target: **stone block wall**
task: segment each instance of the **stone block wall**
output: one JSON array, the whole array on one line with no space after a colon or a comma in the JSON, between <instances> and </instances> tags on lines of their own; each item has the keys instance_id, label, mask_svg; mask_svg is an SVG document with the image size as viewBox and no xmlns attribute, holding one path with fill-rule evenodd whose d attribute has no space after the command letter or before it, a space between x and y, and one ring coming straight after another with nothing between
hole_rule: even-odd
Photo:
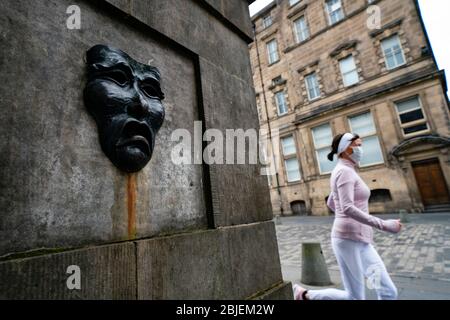
<instances>
[{"instance_id":1,"label":"stone block wall","mask_svg":"<svg viewBox=\"0 0 450 320\"><path fill-rule=\"evenodd\" d=\"M194 137L194 121L201 121L203 130L214 128L221 130L259 128L247 45L251 40L251 25L246 1L141 0L7 1L1 3L0 32L0 70L6 80L0 88L1 101L0 132L3 138L0 144L0 273L0 298L186 299L257 298L268 296L292 298L282 279L266 177L259 175L260 165L176 165L171 160L171 151L176 143L169 138L174 129L184 128ZM158 67L162 75L162 89L165 94L166 119L157 136L153 158L143 170L134 174L121 173L102 152L95 123L83 104L82 93L86 81L85 51L96 44L107 44L125 51L138 61ZM67 265L79 265L83 276L81 292L68 291L65 282ZM66 11L70 5L78 5L81 13L81 29L69 30L66 24L69 15Z\"/></svg>"}]
</instances>

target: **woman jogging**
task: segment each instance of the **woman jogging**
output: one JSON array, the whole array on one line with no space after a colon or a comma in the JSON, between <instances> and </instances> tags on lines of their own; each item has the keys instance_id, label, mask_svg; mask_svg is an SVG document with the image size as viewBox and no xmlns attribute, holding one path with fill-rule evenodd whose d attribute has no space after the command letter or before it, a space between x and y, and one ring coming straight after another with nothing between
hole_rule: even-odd
<instances>
[{"instance_id":1,"label":"woman jogging","mask_svg":"<svg viewBox=\"0 0 450 320\"><path fill-rule=\"evenodd\" d=\"M294 286L294 299L299 300L365 300L365 284L364 277L367 277L371 287L375 289L379 300L386 299L397 299L397 290L389 275L383 262L373 246L373 232L372 227L392 233L398 233L402 226L399 220L385 220L372 216L368 212L368 202L370 195L370 190L354 169L359 165L362 155L362 141L359 136L349 133L335 135L332 144L332 151L328 154L328 158L331 162L335 153L338 158L336 166L332 172L330 180L331 192L327 201L327 206L336 213L331 235L331 242L340 270L341 276L345 290L340 290L332 288L319 290L307 290L296 284Z\"/></svg>"}]
</instances>

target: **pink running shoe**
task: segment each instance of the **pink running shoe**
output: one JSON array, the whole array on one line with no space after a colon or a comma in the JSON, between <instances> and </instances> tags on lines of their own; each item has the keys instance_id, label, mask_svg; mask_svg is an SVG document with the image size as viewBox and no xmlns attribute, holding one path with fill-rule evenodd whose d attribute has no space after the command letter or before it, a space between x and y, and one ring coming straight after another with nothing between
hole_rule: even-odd
<instances>
[{"instance_id":1,"label":"pink running shoe","mask_svg":"<svg viewBox=\"0 0 450 320\"><path fill-rule=\"evenodd\" d=\"M305 296L304 296L307 290L299 285L298 284L294 284L293 288L294 290L294 300L307 300Z\"/></svg>"}]
</instances>

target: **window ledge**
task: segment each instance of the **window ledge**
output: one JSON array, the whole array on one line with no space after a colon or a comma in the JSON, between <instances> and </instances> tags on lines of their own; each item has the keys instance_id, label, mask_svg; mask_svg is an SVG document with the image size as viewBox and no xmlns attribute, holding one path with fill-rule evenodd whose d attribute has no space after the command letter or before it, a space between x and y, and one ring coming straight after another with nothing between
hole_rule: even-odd
<instances>
[{"instance_id":1,"label":"window ledge","mask_svg":"<svg viewBox=\"0 0 450 320\"><path fill-rule=\"evenodd\" d=\"M360 82L356 82L358 83L355 83L351 85L345 86L345 84L343 89L345 89L341 91L344 91L350 89L354 89L352 88L356 87L362 83Z\"/></svg>"},{"instance_id":2,"label":"window ledge","mask_svg":"<svg viewBox=\"0 0 450 320\"><path fill-rule=\"evenodd\" d=\"M380 168L386 167L385 161L380 163L376 163L368 165L362 166L363 167L358 167L359 171L365 172L363 171L368 171Z\"/></svg>"},{"instance_id":3,"label":"window ledge","mask_svg":"<svg viewBox=\"0 0 450 320\"><path fill-rule=\"evenodd\" d=\"M277 114L277 119L279 119L287 116L291 113L287 112L282 114L280 115L281 114Z\"/></svg>"},{"instance_id":4,"label":"window ledge","mask_svg":"<svg viewBox=\"0 0 450 320\"><path fill-rule=\"evenodd\" d=\"M286 48L283 52L283 53L287 53L302 45L311 40L312 37L310 35L308 38L300 42L297 42L290 46Z\"/></svg>"},{"instance_id":5,"label":"window ledge","mask_svg":"<svg viewBox=\"0 0 450 320\"><path fill-rule=\"evenodd\" d=\"M324 97L321 96L311 99L310 100L308 96L308 103L310 103L310 104L315 102L323 98Z\"/></svg>"},{"instance_id":6,"label":"window ledge","mask_svg":"<svg viewBox=\"0 0 450 320\"><path fill-rule=\"evenodd\" d=\"M292 4L289 4L288 9L289 10L290 10L295 7L302 3L303 1L304 0L300 0L295 3L291 5Z\"/></svg>"},{"instance_id":7,"label":"window ledge","mask_svg":"<svg viewBox=\"0 0 450 320\"><path fill-rule=\"evenodd\" d=\"M287 181L285 186L289 187L290 186L296 185L304 183L304 181L305 180L301 179L297 181L288 182Z\"/></svg>"},{"instance_id":8,"label":"window ledge","mask_svg":"<svg viewBox=\"0 0 450 320\"><path fill-rule=\"evenodd\" d=\"M270 67L278 63L278 61L279 63L281 59L279 59L276 61L268 64L268 67Z\"/></svg>"},{"instance_id":9,"label":"window ledge","mask_svg":"<svg viewBox=\"0 0 450 320\"><path fill-rule=\"evenodd\" d=\"M405 62L404 64L397 66L393 68L389 69L386 66L386 71L388 72L392 72L396 70L398 70L402 68L408 67L409 65L409 64Z\"/></svg>"},{"instance_id":10,"label":"window ledge","mask_svg":"<svg viewBox=\"0 0 450 320\"><path fill-rule=\"evenodd\" d=\"M322 178L322 177L331 176L331 173L333 172L329 172L325 173L319 173L319 177Z\"/></svg>"},{"instance_id":11,"label":"window ledge","mask_svg":"<svg viewBox=\"0 0 450 320\"><path fill-rule=\"evenodd\" d=\"M328 27L330 28L334 27L344 21L348 19L347 18L345 15L342 19L334 23L330 23L329 21Z\"/></svg>"},{"instance_id":12,"label":"window ledge","mask_svg":"<svg viewBox=\"0 0 450 320\"><path fill-rule=\"evenodd\" d=\"M426 130L420 131L409 134L403 134L403 137L406 139L413 138L411 137L419 136L425 134L430 134L431 132L432 131L428 129ZM423 122L426 123L427 123L428 126L428 122ZM402 130L404 129L402 126ZM420 124L422 124L421 122Z\"/></svg>"}]
</instances>

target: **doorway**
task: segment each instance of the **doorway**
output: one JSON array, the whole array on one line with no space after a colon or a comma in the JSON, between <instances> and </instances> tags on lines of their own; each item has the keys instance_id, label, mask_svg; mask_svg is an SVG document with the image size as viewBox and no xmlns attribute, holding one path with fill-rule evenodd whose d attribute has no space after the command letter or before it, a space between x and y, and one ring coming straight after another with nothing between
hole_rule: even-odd
<instances>
[{"instance_id":1,"label":"doorway","mask_svg":"<svg viewBox=\"0 0 450 320\"><path fill-rule=\"evenodd\" d=\"M436 158L411 163L424 206L444 204L450 204L450 197L444 176L438 159Z\"/></svg>"}]
</instances>

